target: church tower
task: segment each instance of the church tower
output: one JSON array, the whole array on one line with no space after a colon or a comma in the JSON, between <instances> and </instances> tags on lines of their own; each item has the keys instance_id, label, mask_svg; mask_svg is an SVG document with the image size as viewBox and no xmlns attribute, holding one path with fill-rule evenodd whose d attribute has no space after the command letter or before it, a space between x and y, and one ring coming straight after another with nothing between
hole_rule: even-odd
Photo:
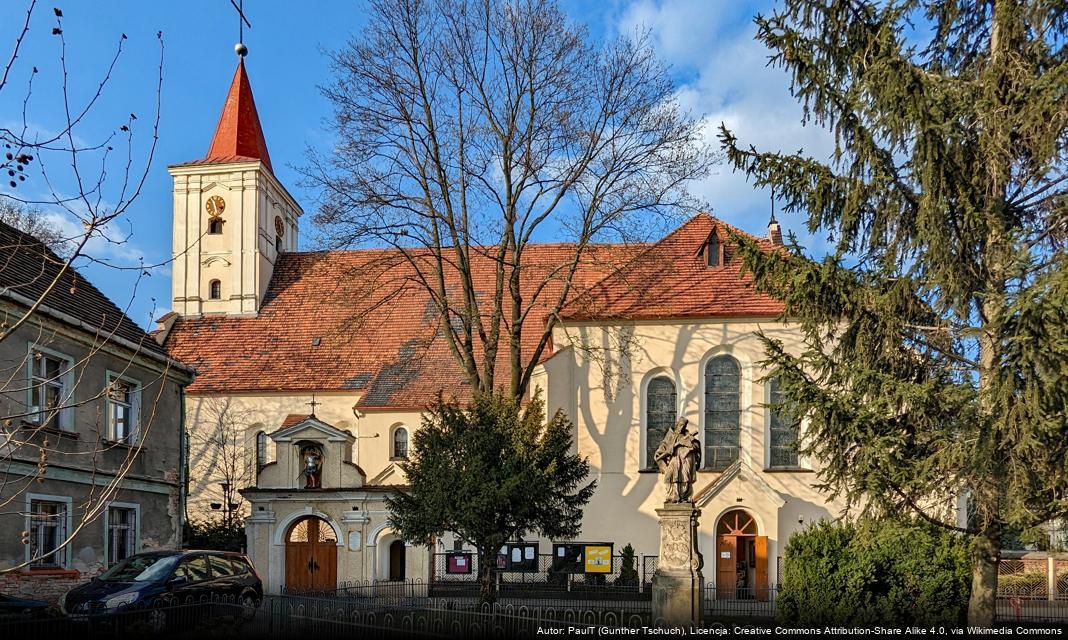
<instances>
[{"instance_id":1,"label":"church tower","mask_svg":"<svg viewBox=\"0 0 1068 640\"><path fill-rule=\"evenodd\" d=\"M239 50L240 58L210 146L205 158L168 167L174 181L172 309L181 316L196 316L208 314L254 315L258 312L280 253L296 250L298 221L303 211L275 176L243 61L244 50Z\"/></svg>"}]
</instances>

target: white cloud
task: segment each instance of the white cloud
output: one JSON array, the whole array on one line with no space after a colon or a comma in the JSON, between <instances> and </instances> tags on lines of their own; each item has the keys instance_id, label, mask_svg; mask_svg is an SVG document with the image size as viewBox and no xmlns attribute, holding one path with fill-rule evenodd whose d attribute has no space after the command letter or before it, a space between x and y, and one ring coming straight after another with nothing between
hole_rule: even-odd
<instances>
[{"instance_id":1,"label":"white cloud","mask_svg":"<svg viewBox=\"0 0 1068 640\"><path fill-rule=\"evenodd\" d=\"M801 125L802 108L790 93L790 77L784 69L767 67L769 50L754 38L756 29L750 18L754 10L739 3L730 3L726 14L709 11L708 4L691 0L638 0L623 10L617 27L623 34L642 24L650 29L658 54L675 69L682 67L690 72L677 73L679 103L703 120L707 140L717 148L720 123L725 123L743 146L752 145L761 151L803 152L821 160L827 160L834 146L829 132L813 124ZM766 189L756 190L743 175L723 164L711 177L693 186L694 193L709 202L717 216L750 232L764 234L770 211L770 192ZM798 214L782 215L777 214L786 229L794 231L810 250L823 251L824 240L810 237L804 228L805 216ZM749 16L738 15L741 10L748 11ZM716 3L717 10L725 5Z\"/></svg>"}]
</instances>

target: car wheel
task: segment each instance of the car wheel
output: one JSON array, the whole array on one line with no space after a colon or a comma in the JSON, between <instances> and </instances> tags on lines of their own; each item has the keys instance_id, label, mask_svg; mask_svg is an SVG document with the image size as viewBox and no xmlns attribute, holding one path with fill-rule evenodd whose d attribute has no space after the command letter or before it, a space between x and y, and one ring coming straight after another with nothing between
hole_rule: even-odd
<instances>
[{"instance_id":1,"label":"car wheel","mask_svg":"<svg viewBox=\"0 0 1068 640\"><path fill-rule=\"evenodd\" d=\"M240 602L242 609L242 618L247 621L252 619L259 604L259 600L254 593L246 593L241 597Z\"/></svg>"}]
</instances>

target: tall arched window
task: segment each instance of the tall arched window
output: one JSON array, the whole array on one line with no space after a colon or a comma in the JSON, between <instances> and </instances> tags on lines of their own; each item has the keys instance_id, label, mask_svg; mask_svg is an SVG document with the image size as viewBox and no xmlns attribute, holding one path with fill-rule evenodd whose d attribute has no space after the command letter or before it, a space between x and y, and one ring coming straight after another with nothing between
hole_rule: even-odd
<instances>
[{"instance_id":1,"label":"tall arched window","mask_svg":"<svg viewBox=\"0 0 1068 640\"><path fill-rule=\"evenodd\" d=\"M661 375L650 380L646 388L646 444L644 464L645 468L655 468L654 454L665 435L675 422L677 409L677 393L674 381L667 376Z\"/></svg>"},{"instance_id":2,"label":"tall arched window","mask_svg":"<svg viewBox=\"0 0 1068 640\"><path fill-rule=\"evenodd\" d=\"M268 463L267 454L267 436L265 432L261 431L256 434L256 464L257 472L263 468Z\"/></svg>"},{"instance_id":3,"label":"tall arched window","mask_svg":"<svg viewBox=\"0 0 1068 640\"><path fill-rule=\"evenodd\" d=\"M713 470L722 470L738 459L740 434L740 366L732 356L722 355L709 360L705 368L704 426L705 444L705 468Z\"/></svg>"},{"instance_id":4,"label":"tall arched window","mask_svg":"<svg viewBox=\"0 0 1068 640\"><path fill-rule=\"evenodd\" d=\"M403 459L407 459L408 455L408 433L406 428L399 427L394 430L392 448L392 458Z\"/></svg>"},{"instance_id":5,"label":"tall arched window","mask_svg":"<svg viewBox=\"0 0 1068 640\"><path fill-rule=\"evenodd\" d=\"M799 466L799 457L797 449L799 430L799 423L780 406L784 401L778 378L772 378L769 382L770 442L769 465L773 468L793 468Z\"/></svg>"},{"instance_id":6,"label":"tall arched window","mask_svg":"<svg viewBox=\"0 0 1068 640\"><path fill-rule=\"evenodd\" d=\"M221 282L218 280L211 280L209 284L209 299L217 300L221 298Z\"/></svg>"}]
</instances>

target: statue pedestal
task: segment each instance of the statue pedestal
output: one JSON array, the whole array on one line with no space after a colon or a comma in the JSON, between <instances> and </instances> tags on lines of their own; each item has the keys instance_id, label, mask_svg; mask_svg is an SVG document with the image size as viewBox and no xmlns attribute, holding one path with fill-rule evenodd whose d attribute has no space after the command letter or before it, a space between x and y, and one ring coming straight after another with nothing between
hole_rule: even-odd
<instances>
[{"instance_id":1,"label":"statue pedestal","mask_svg":"<svg viewBox=\"0 0 1068 640\"><path fill-rule=\"evenodd\" d=\"M666 503L662 508L656 510L660 523L660 544L658 566L652 581L652 611L654 624L678 627L699 626L702 617L704 584L702 573L703 560L698 548L697 537L697 527L700 511L691 503Z\"/></svg>"}]
</instances>

